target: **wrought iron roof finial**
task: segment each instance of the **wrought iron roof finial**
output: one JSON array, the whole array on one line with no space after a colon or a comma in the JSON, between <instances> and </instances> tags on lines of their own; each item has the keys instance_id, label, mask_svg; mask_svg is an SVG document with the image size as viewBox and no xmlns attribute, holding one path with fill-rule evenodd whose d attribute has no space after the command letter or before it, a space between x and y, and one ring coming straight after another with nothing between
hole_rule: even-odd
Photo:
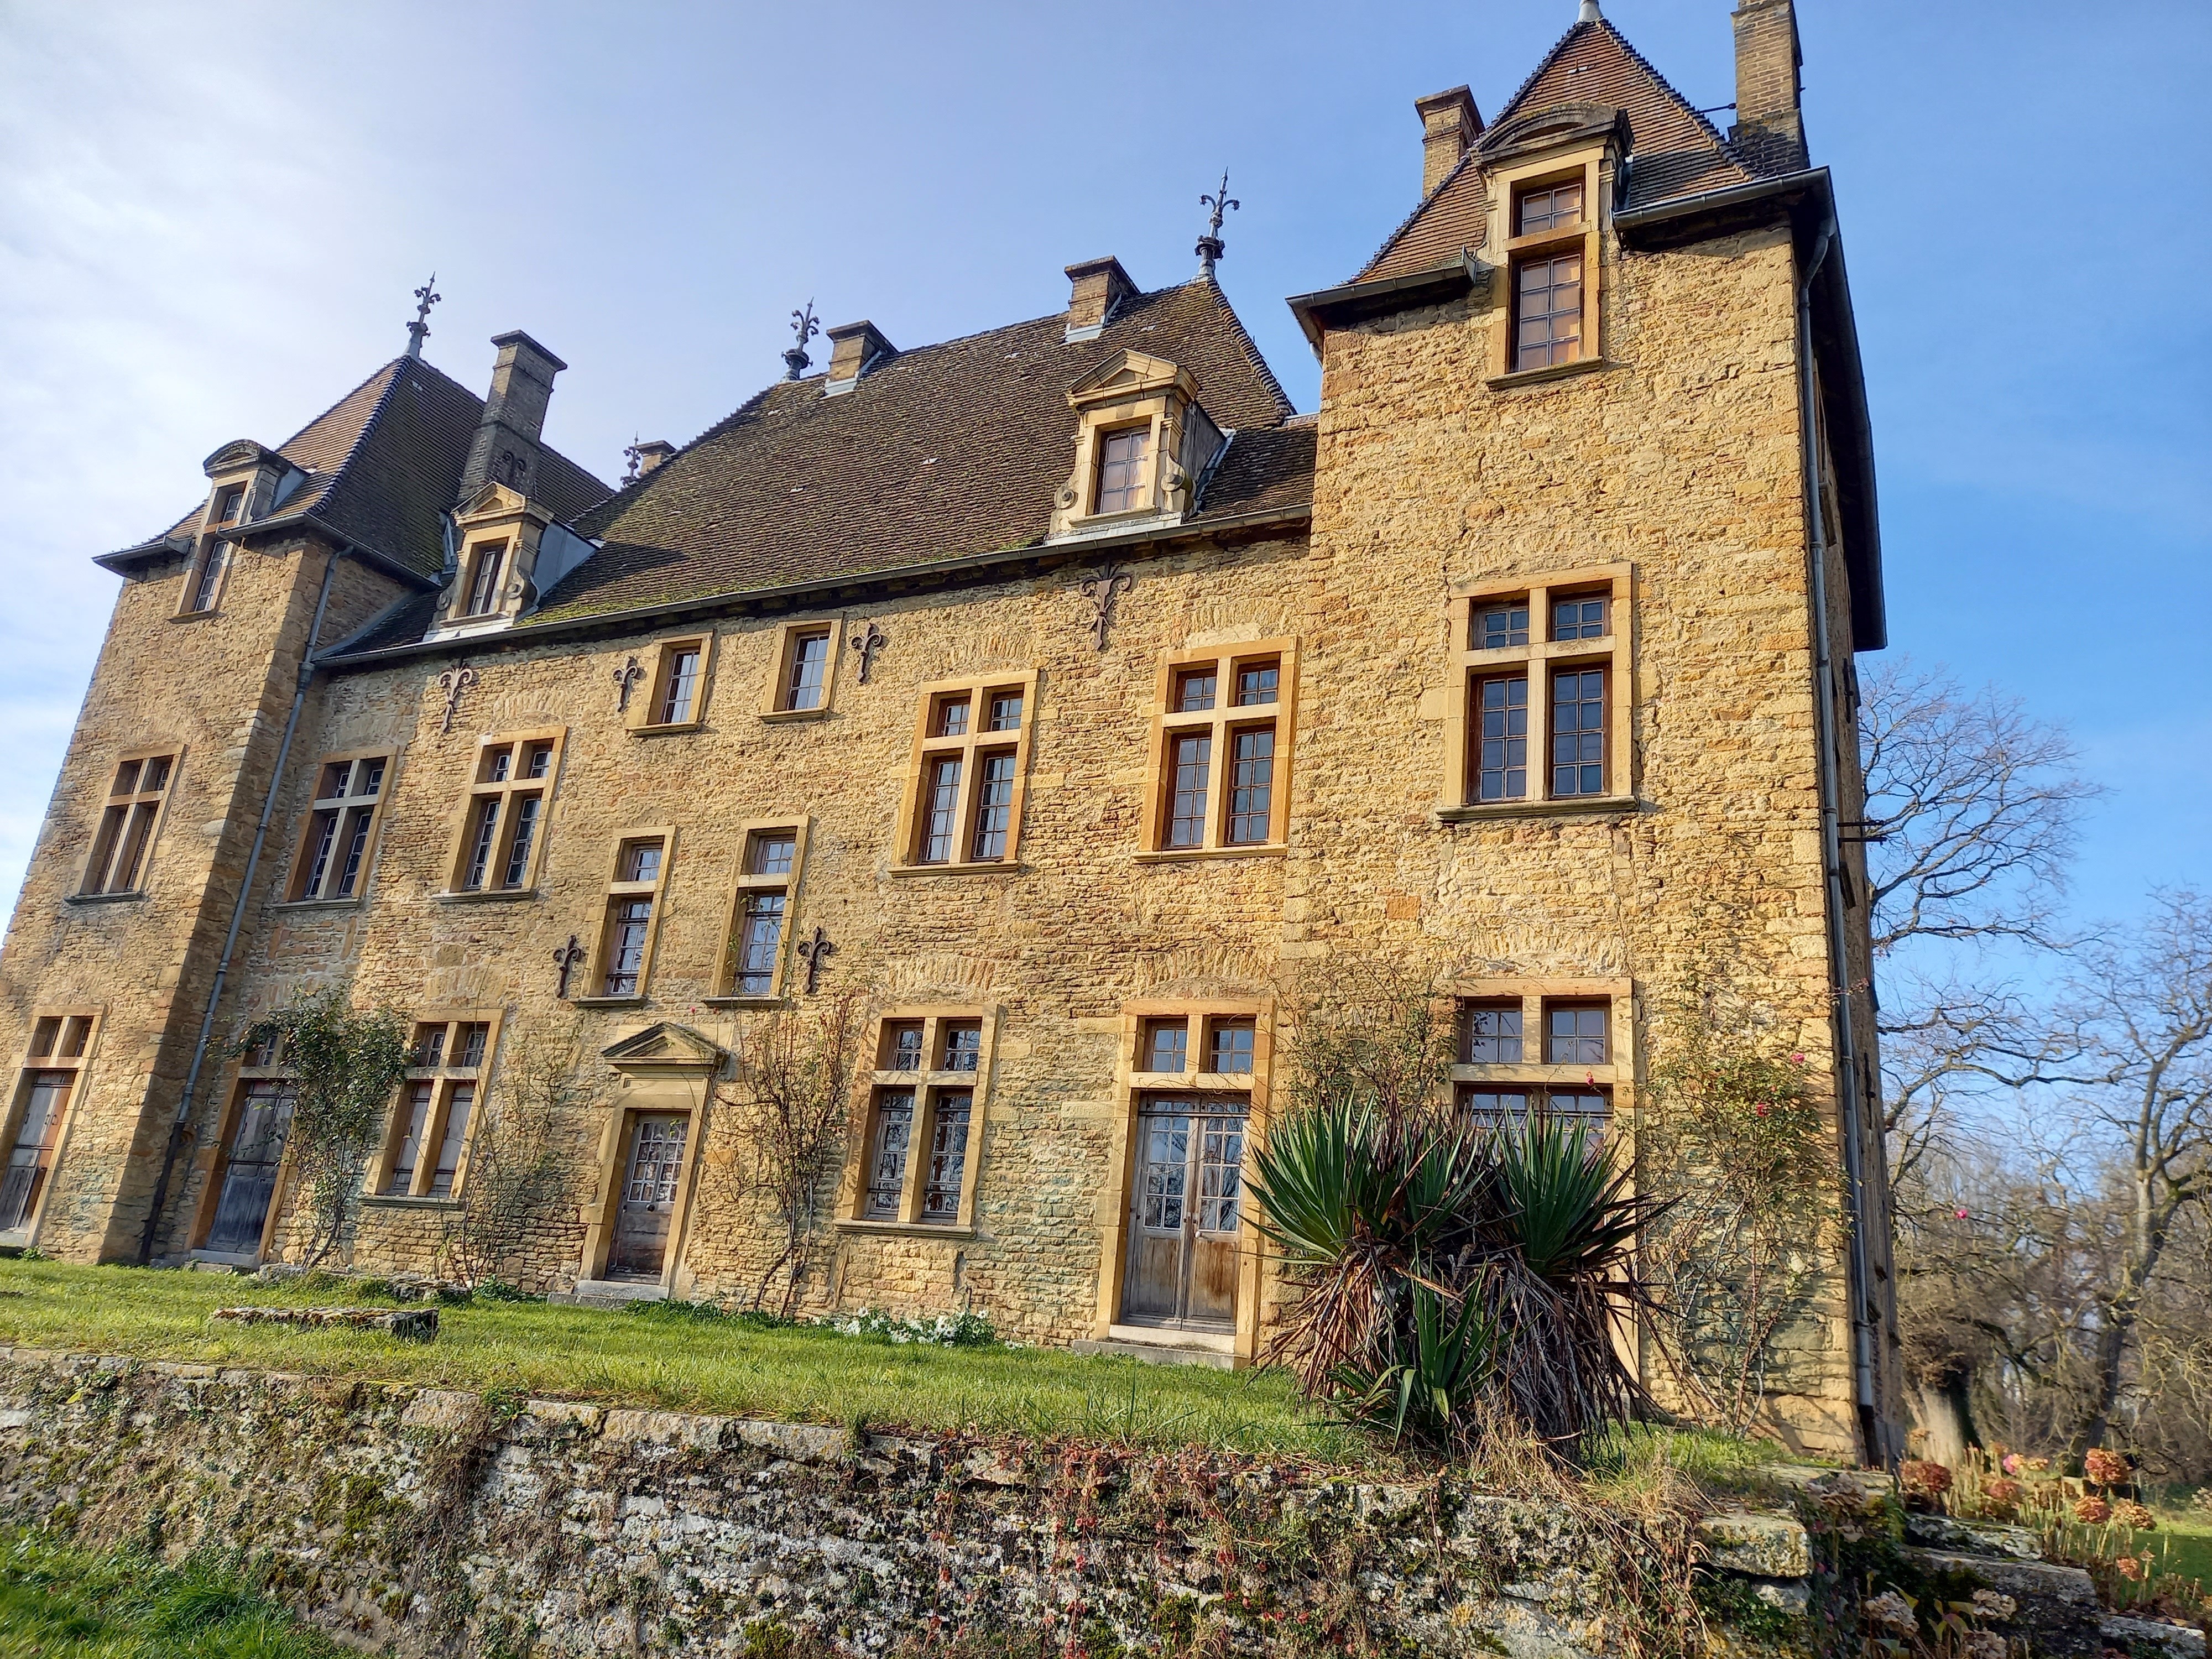
<instances>
[{"instance_id":1,"label":"wrought iron roof finial","mask_svg":"<svg viewBox=\"0 0 2212 1659\"><path fill-rule=\"evenodd\" d=\"M627 463L626 470L621 480L621 487L626 488L638 480L641 461L641 451L637 434L634 433L633 443L623 449Z\"/></svg>"},{"instance_id":2,"label":"wrought iron roof finial","mask_svg":"<svg viewBox=\"0 0 2212 1659\"><path fill-rule=\"evenodd\" d=\"M434 291L435 278L434 271L428 283L412 292L419 302L416 316L408 326L409 342L405 355L410 359L421 359L422 341L429 331L426 320L430 308L441 301L442 296Z\"/></svg>"},{"instance_id":3,"label":"wrought iron roof finial","mask_svg":"<svg viewBox=\"0 0 2212 1659\"><path fill-rule=\"evenodd\" d=\"M798 338L795 345L783 352L787 380L797 380L811 365L811 358L805 349L807 340L820 332L820 326L814 315L811 298L804 308L792 312L793 331Z\"/></svg>"},{"instance_id":4,"label":"wrought iron roof finial","mask_svg":"<svg viewBox=\"0 0 2212 1659\"><path fill-rule=\"evenodd\" d=\"M1241 208L1241 202L1226 196L1227 174L1225 169L1216 193L1200 195L1200 204L1210 206L1212 210L1207 233L1198 240L1195 250L1200 259L1201 274L1211 276L1217 261L1225 254L1225 246L1220 236L1225 210Z\"/></svg>"},{"instance_id":5,"label":"wrought iron roof finial","mask_svg":"<svg viewBox=\"0 0 2212 1659\"><path fill-rule=\"evenodd\" d=\"M1603 21L1599 0L1581 0L1577 20L1581 23L1596 23Z\"/></svg>"}]
</instances>

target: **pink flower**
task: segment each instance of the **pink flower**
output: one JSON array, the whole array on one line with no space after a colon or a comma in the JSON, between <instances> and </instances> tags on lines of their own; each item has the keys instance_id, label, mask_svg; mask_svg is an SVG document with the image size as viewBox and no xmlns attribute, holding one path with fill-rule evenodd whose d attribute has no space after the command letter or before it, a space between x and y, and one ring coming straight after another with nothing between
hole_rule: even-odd
<instances>
[{"instance_id":1,"label":"pink flower","mask_svg":"<svg viewBox=\"0 0 2212 1659\"><path fill-rule=\"evenodd\" d=\"M1768 1116L1771 1109L1770 1103L1763 1101L1753 1103L1752 1111L1754 1115L1763 1119Z\"/></svg>"},{"instance_id":2,"label":"pink flower","mask_svg":"<svg viewBox=\"0 0 2212 1659\"><path fill-rule=\"evenodd\" d=\"M1805 1054L1802 1053L1793 1053L1790 1057L1790 1063L1802 1066L1807 1063Z\"/></svg>"},{"instance_id":3,"label":"pink flower","mask_svg":"<svg viewBox=\"0 0 2212 1659\"><path fill-rule=\"evenodd\" d=\"M1969 1218L1969 1212L1966 1208L1961 1207L1955 1210L1954 1214L1956 1218L1963 1220Z\"/></svg>"},{"instance_id":4,"label":"pink flower","mask_svg":"<svg viewBox=\"0 0 2212 1659\"><path fill-rule=\"evenodd\" d=\"M2008 1453L2002 1457L2001 1466L2007 1475L2017 1474L2021 1469L2022 1460L2017 1453Z\"/></svg>"}]
</instances>

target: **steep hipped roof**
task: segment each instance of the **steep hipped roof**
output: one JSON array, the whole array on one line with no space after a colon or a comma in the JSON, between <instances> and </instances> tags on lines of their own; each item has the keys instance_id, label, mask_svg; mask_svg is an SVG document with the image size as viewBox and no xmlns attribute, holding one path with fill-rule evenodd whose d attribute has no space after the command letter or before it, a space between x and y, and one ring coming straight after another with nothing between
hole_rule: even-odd
<instances>
[{"instance_id":1,"label":"steep hipped roof","mask_svg":"<svg viewBox=\"0 0 2212 1659\"><path fill-rule=\"evenodd\" d=\"M1618 106L1628 123L1632 158L1625 211L1674 197L1749 180L1758 175L1714 128L1607 21L1601 20L1572 25L1504 107L1492 129L1559 104L1602 104ZM1489 205L1477 150L1471 152L1393 234L1355 280L1388 278L1433 269L1456 258L1462 248L1479 248L1485 240Z\"/></svg>"},{"instance_id":2,"label":"steep hipped roof","mask_svg":"<svg viewBox=\"0 0 2212 1659\"><path fill-rule=\"evenodd\" d=\"M281 446L276 452L308 474L306 483L256 524L265 528L310 515L330 531L400 568L434 580L444 563L442 515L453 504L484 401L425 362L401 357L385 365ZM611 495L611 487L548 448L536 483L538 497L560 519L571 520ZM163 536L112 556L110 560L161 550L168 536L191 532L200 520L197 506ZM247 525L238 533L251 537L257 526Z\"/></svg>"},{"instance_id":3,"label":"steep hipped roof","mask_svg":"<svg viewBox=\"0 0 2212 1659\"><path fill-rule=\"evenodd\" d=\"M1064 313L900 354L864 376L848 394L825 398L821 376L775 384L575 526L605 544L548 594L535 622L554 621L841 576L859 576L1041 543L1048 531L1054 495L1073 466L1076 420L1066 394L1079 376L1125 347L1172 361L1194 375L1207 414L1237 434L1192 517L1195 524L1304 505L1310 500L1312 432L1284 427L1293 409L1217 285L1203 278L1127 300L1095 340L1069 343Z\"/></svg>"}]
</instances>

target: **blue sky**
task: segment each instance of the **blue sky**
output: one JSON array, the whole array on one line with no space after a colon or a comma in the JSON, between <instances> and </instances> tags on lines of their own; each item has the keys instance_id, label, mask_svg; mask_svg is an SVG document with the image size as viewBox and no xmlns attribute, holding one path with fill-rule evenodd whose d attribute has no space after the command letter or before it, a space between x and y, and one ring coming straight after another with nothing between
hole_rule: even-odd
<instances>
[{"instance_id":1,"label":"blue sky","mask_svg":"<svg viewBox=\"0 0 2212 1659\"><path fill-rule=\"evenodd\" d=\"M161 530L204 492L199 459L234 436L279 441L404 346L410 291L434 268L443 295L427 355L470 386L487 380L493 332L522 326L566 358L548 435L606 477L633 435L685 441L777 374L789 310L811 298L827 323L871 318L895 343L920 344L1060 308L1066 263L1112 252L1148 287L1189 275L1201 192L1231 173L1224 283L1301 408L1315 406L1316 370L1281 300L1345 279L1413 204L1420 171L1414 97L1466 81L1492 115L1574 15L1575 0L1452 5L1189 3L1157 13L1031 4L737 6L393 3L367 7L0 0L0 494L9 504L9 596L0 609L0 892L19 884L116 586L88 557ZM2191 3L1800 0L1814 158L1834 167L1877 431L1893 649L2007 688L2074 731L2109 796L2093 817L2076 890L2085 916L2125 916L2152 883L2206 878L2212 855L2212 702L2203 690L2212 469L2204 92L2212 68L2212 6ZM1607 15L1698 106L1734 97L1728 0L1608 0Z\"/></svg>"}]
</instances>

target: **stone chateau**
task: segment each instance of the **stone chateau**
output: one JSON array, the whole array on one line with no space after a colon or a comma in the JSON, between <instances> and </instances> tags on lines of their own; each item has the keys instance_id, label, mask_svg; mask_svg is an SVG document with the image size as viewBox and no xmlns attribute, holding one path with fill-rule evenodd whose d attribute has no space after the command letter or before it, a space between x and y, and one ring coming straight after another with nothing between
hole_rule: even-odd
<instances>
[{"instance_id":1,"label":"stone chateau","mask_svg":"<svg viewBox=\"0 0 2212 1659\"><path fill-rule=\"evenodd\" d=\"M1897 1398L1859 814L1855 653L1885 643L1879 533L1867 406L1829 173L1808 162L1792 0L1741 0L1735 124L1711 124L1585 0L1580 18L1490 120L1466 87L1421 98L1419 203L1346 283L1289 301L1323 369L1319 411L1297 414L1213 278L1214 234L1192 281L1146 289L1111 257L1070 264L1066 311L919 348L854 321L690 444L644 443L611 485L542 441L559 357L523 331L503 334L482 398L408 349L283 442L227 441L207 459L208 494L168 530L98 559L121 580L112 621L0 959L0 1042L15 1065L1 1125L0 1240L76 1260L252 1263L298 1251L283 1055L240 1052L246 1025L303 989L331 985L415 1022L415 1064L369 1164L350 1261L432 1272L468 1188L475 1132L532 1055L580 1054L562 1130L580 1201L544 1215L530 1268L540 1287L600 1298L748 1289L778 1253L774 1219L712 1167L717 1082L763 1012L856 999L866 1030L807 1306L983 1312L1008 1336L1240 1364L1263 1351L1273 1285L1238 1177L1295 1002L1377 967L1424 973L1459 1006L1461 1101L1492 1115L1547 1098L1629 1146L1662 1010L1715 959L1796 1048L1831 1105L1844 1213L1819 1314L1778 1384L1778 1414L1807 1449L1885 1457Z\"/></svg>"}]
</instances>

